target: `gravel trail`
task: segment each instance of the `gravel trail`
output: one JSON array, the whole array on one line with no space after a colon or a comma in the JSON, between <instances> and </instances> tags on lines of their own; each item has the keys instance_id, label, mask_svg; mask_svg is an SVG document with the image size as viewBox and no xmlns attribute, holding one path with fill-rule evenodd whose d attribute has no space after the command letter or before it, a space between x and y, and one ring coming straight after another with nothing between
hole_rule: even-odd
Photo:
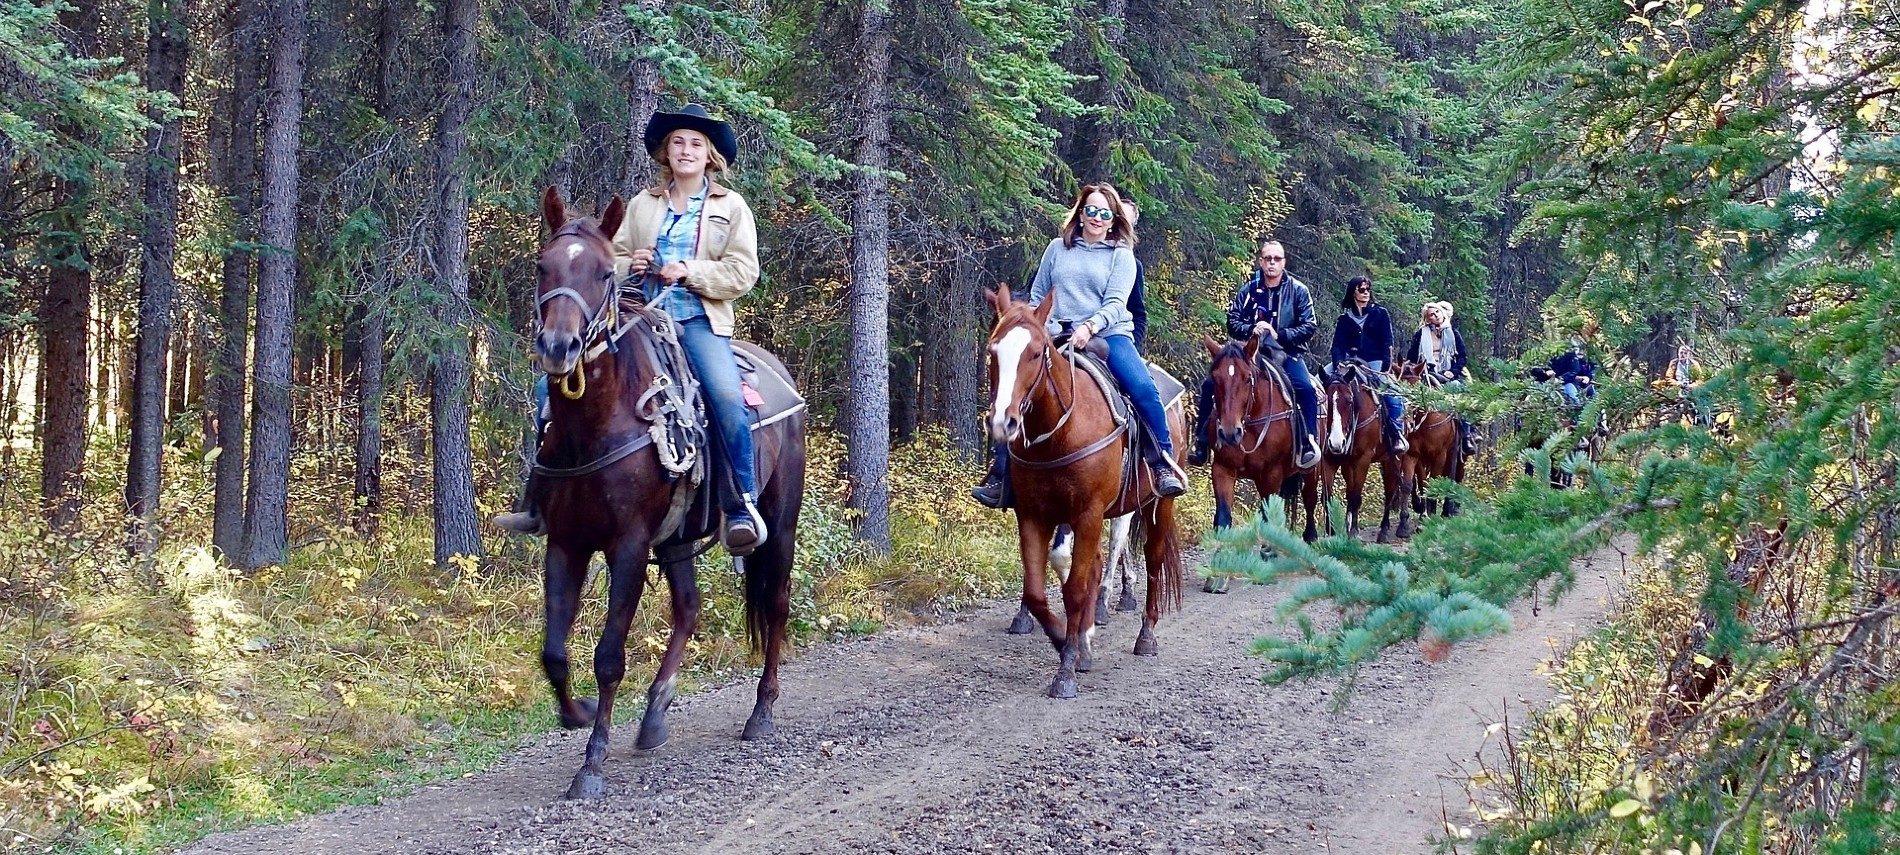
<instances>
[{"instance_id":1,"label":"gravel trail","mask_svg":"<svg viewBox=\"0 0 1900 855\"><path fill-rule=\"evenodd\" d=\"M1426 837L1443 831L1443 810L1466 823L1460 771L1486 744L1485 729L1508 705L1513 719L1549 694L1536 662L1597 624L1623 571L1622 551L1614 544L1580 561L1578 588L1534 617L1527 604L1513 608L1514 633L1456 648L1448 662L1428 666L1408 644L1363 669L1343 710L1335 714L1336 679L1264 686L1249 641L1268 631L1279 590L1236 584L1228 595L1208 595L1191 585L1183 611L1163 618L1158 659L1130 655L1138 616L1118 613L1096 636L1096 671L1082 675L1076 701L1045 698L1056 657L1041 636L1006 636L1014 602L973 608L943 624L817 647L786 665L777 736L757 744L737 739L754 697L750 681L680 699L671 717L673 742L652 754L632 748L644 683L630 678L609 769L609 796L593 804L560 799L579 761L585 734L552 733L480 776L434 785L403 799L205 839L189 853L604 853L608 852L811 853L1080 852L1429 853Z\"/></svg>"}]
</instances>

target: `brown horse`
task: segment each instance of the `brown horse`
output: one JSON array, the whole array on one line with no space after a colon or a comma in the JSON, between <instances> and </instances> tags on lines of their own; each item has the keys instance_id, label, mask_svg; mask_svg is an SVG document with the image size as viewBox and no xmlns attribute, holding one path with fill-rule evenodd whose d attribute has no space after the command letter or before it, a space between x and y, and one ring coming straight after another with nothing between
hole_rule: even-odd
<instances>
[{"instance_id":1,"label":"brown horse","mask_svg":"<svg viewBox=\"0 0 1900 855\"><path fill-rule=\"evenodd\" d=\"M648 430L666 418L644 398L670 384L655 363L667 349L655 344L672 326L658 311L621 301L610 239L626 210L616 197L599 220L571 218L557 192L549 187L543 198L543 218L552 235L542 248L537 265L540 330L534 341L534 357L563 393L551 396L551 421L537 455L543 513L547 526L545 639L541 657L564 728L593 727L582 766L568 791L569 798L594 798L605 794L604 770L615 698L626 669L625 642L647 581L650 556L656 555L671 594L672 633L652 684L636 745L645 750L668 741L666 717L688 641L697 627L701 600L693 565L699 541L719 530L719 516L695 501L697 491L711 491L714 478L669 477L661 447ZM790 581L806 462L804 416L798 412L756 430L761 510L770 538L743 562L746 623L752 646L764 652L764 671L743 739L769 736L790 607ZM598 703L570 695L567 641L580 601L589 562L595 553L604 553L609 574L606 620L592 660L600 695ZM780 374L785 367L753 348L748 354Z\"/></svg>"},{"instance_id":2,"label":"brown horse","mask_svg":"<svg viewBox=\"0 0 1900 855\"><path fill-rule=\"evenodd\" d=\"M1323 404L1328 424L1323 448L1326 460L1344 477L1347 495L1347 534L1356 538L1366 479L1373 462L1379 461L1384 487L1384 504L1378 543L1391 543L1393 534L1392 519L1396 510L1401 532L1410 529L1409 484L1405 483L1402 462L1386 454L1383 438L1383 412L1377 394L1377 375L1360 363L1345 364L1338 375L1329 379ZM1330 503L1334 483L1329 475L1324 486L1325 499Z\"/></svg>"},{"instance_id":3,"label":"brown horse","mask_svg":"<svg viewBox=\"0 0 1900 855\"><path fill-rule=\"evenodd\" d=\"M1413 408L1408 414L1407 437L1410 448L1402 463L1406 476L1405 480L1410 483L1412 508L1418 514L1423 515L1436 511L1439 501L1426 498L1426 488L1432 478L1446 478L1462 484L1465 462L1459 425L1453 413ZM1411 384L1427 383L1435 386L1423 364L1402 362L1396 367L1399 382ZM1444 516L1456 514L1456 500L1446 499L1443 503ZM1399 537L1408 537L1413 533L1410 528L1402 526Z\"/></svg>"},{"instance_id":4,"label":"brown horse","mask_svg":"<svg viewBox=\"0 0 1900 855\"><path fill-rule=\"evenodd\" d=\"M1295 466L1294 449L1298 434L1297 413L1283 379L1262 367L1260 338L1222 345L1204 337L1203 342L1211 358L1214 411L1209 423L1216 528L1230 527L1237 480L1251 480L1262 497L1278 493L1285 498L1290 523L1296 507L1296 496L1304 501L1307 519L1303 537L1310 543L1317 538L1316 514L1317 493L1314 473L1303 472ZM1209 578L1206 591L1223 593L1226 588Z\"/></svg>"},{"instance_id":5,"label":"brown horse","mask_svg":"<svg viewBox=\"0 0 1900 855\"><path fill-rule=\"evenodd\" d=\"M1104 520L1138 511L1147 569L1146 607L1134 655L1158 655L1154 628L1162 612L1179 607L1183 567L1171 498L1157 498L1150 469L1138 459L1127 425L1117 425L1106 390L1072 361L1077 357L1057 348L1045 328L1056 301L1052 293L1037 309L1013 301L1006 285L991 297L999 319L987 342L993 403L988 423L992 441L1003 444L1011 458L1009 477L1014 495L1024 573L1023 603L1040 623L1061 659L1048 694L1057 698L1073 698L1077 692L1076 673L1093 669L1090 642L1102 580L1101 536ZM1067 622L1058 622L1049 605L1045 587L1052 534L1066 523L1074 532L1072 567L1061 587ZM1176 405L1167 413L1173 437L1186 436L1181 410ZM1125 463L1133 455L1133 480L1124 479Z\"/></svg>"}]
</instances>

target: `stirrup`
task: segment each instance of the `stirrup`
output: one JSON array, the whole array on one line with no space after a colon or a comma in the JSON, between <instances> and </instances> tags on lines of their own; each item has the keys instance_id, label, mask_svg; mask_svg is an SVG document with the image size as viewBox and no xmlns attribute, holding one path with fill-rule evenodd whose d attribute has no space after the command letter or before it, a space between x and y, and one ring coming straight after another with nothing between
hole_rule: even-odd
<instances>
[{"instance_id":1,"label":"stirrup","mask_svg":"<svg viewBox=\"0 0 1900 855\"><path fill-rule=\"evenodd\" d=\"M743 500L744 507L740 516L727 515L722 540L727 552L734 557L743 557L752 553L767 540L768 533L751 495L744 495Z\"/></svg>"},{"instance_id":2,"label":"stirrup","mask_svg":"<svg viewBox=\"0 0 1900 855\"><path fill-rule=\"evenodd\" d=\"M1321 453L1316 437L1307 436L1302 438L1300 450L1296 457L1296 467L1303 470L1312 468L1317 465L1321 457Z\"/></svg>"}]
</instances>

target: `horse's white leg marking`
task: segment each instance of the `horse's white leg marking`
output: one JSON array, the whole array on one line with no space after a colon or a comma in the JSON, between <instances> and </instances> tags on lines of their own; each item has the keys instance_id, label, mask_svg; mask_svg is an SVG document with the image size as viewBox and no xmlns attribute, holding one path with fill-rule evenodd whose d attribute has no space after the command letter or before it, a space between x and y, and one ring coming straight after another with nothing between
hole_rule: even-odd
<instances>
[{"instance_id":1,"label":"horse's white leg marking","mask_svg":"<svg viewBox=\"0 0 1900 855\"><path fill-rule=\"evenodd\" d=\"M1030 331L1020 326L1011 330L991 348L998 364L997 384L990 417L990 431L993 438L1003 436L1007 418L1006 414L1013 403L1013 395L1017 370L1031 337Z\"/></svg>"}]
</instances>

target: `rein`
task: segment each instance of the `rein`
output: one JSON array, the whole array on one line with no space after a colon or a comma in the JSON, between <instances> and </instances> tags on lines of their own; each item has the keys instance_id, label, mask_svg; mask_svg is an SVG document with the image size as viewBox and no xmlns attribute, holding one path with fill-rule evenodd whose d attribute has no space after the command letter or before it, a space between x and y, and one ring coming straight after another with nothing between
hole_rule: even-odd
<instances>
[{"instance_id":1,"label":"rein","mask_svg":"<svg viewBox=\"0 0 1900 855\"><path fill-rule=\"evenodd\" d=\"M1046 386L1062 411L1055 425L1048 431L1022 444L1024 451L1048 441L1067 424L1074 411L1077 402L1076 387L1076 373L1080 370L1071 364L1068 402L1063 402L1060 388L1052 376L1051 366L1057 355L1067 356L1069 347L1065 344L1061 349L1045 346L1037 379L1030 384L1030 392ZM1091 456L1105 449L1129 429L1125 422L1088 445L1054 460L1042 461L1026 459L1017 455L1015 445L1007 445L1006 449L1012 461L1031 469L1050 469L1068 465ZM1033 408L1033 396L1026 394L1022 411L1025 417Z\"/></svg>"},{"instance_id":2,"label":"rein","mask_svg":"<svg viewBox=\"0 0 1900 855\"><path fill-rule=\"evenodd\" d=\"M1250 456L1263 446L1268 434L1268 427L1275 422L1292 418L1294 411L1289 401L1289 406L1279 412L1244 420L1241 425L1241 436L1238 446L1244 455ZM1263 379L1278 385L1277 377L1255 365L1249 365L1250 375L1247 388L1247 398L1242 410L1243 414L1252 411L1258 392L1258 386ZM1258 438L1250 447L1247 443L1247 430L1259 428ZM1218 431L1215 436L1218 442Z\"/></svg>"}]
</instances>

